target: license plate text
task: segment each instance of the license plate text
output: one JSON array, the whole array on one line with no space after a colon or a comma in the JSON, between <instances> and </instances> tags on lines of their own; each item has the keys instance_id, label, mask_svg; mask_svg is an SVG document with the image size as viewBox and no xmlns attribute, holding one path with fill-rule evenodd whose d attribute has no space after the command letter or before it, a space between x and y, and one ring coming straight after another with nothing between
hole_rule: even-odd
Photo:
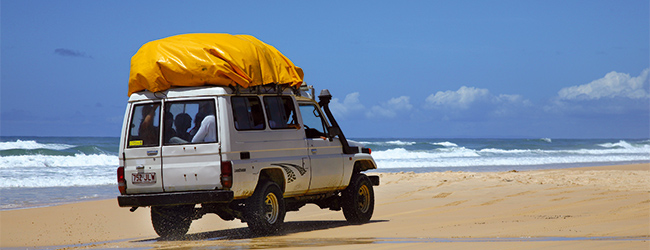
<instances>
[{"instance_id":1,"label":"license plate text","mask_svg":"<svg viewBox=\"0 0 650 250\"><path fill-rule=\"evenodd\" d=\"M151 184L156 183L156 174L154 173L133 173L132 176L132 183L135 184Z\"/></svg>"}]
</instances>

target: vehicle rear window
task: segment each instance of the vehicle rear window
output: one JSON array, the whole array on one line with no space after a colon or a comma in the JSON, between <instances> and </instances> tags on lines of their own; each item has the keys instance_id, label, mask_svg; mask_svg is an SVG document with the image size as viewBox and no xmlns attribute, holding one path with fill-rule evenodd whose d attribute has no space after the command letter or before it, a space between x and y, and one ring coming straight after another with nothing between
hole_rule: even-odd
<instances>
[{"instance_id":1,"label":"vehicle rear window","mask_svg":"<svg viewBox=\"0 0 650 250\"><path fill-rule=\"evenodd\" d=\"M146 104L139 104L135 106L132 113L130 125L128 133L128 143L127 147L147 147L158 146L160 142L160 103L150 103Z\"/></svg>"},{"instance_id":2,"label":"vehicle rear window","mask_svg":"<svg viewBox=\"0 0 650 250\"><path fill-rule=\"evenodd\" d=\"M258 97L250 96L236 96L231 98L234 121L234 125L237 130L265 130L264 114L261 103L260 99Z\"/></svg>"},{"instance_id":3,"label":"vehicle rear window","mask_svg":"<svg viewBox=\"0 0 650 250\"><path fill-rule=\"evenodd\" d=\"M169 145L193 143L212 142L217 142L217 129L215 109L215 105L214 100L195 100L191 101L182 101L166 102L165 107L163 132L164 136L163 139L164 145Z\"/></svg>"}]
</instances>

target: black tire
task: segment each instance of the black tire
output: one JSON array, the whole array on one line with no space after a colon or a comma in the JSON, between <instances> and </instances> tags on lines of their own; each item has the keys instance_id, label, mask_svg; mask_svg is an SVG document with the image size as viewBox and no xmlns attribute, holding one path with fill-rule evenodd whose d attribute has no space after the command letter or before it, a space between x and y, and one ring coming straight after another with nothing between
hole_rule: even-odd
<instances>
[{"instance_id":1,"label":"black tire","mask_svg":"<svg viewBox=\"0 0 650 250\"><path fill-rule=\"evenodd\" d=\"M283 199L283 194L276 183L270 181L266 181L259 184L252 196L246 200L245 209L245 220L253 233L262 235L275 233L281 230L283 225L286 212L285 203Z\"/></svg>"},{"instance_id":2,"label":"black tire","mask_svg":"<svg viewBox=\"0 0 650 250\"><path fill-rule=\"evenodd\" d=\"M165 238L173 238L185 235L189 229L192 221L192 214L194 210L194 205L184 205L182 206L155 206L151 207L151 218L154 229L159 236Z\"/></svg>"},{"instance_id":3,"label":"black tire","mask_svg":"<svg viewBox=\"0 0 650 250\"><path fill-rule=\"evenodd\" d=\"M357 174L352 176L350 184L342 193L342 199L341 206L345 217L348 222L354 224L360 224L368 222L371 218L374 210L374 192L372 184L367 176L363 174Z\"/></svg>"}]
</instances>

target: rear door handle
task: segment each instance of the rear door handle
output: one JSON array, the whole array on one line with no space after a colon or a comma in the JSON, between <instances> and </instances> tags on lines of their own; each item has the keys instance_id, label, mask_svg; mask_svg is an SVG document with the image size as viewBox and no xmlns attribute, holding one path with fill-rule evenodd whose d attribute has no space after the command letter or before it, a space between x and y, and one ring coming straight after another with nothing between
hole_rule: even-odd
<instances>
[{"instance_id":1,"label":"rear door handle","mask_svg":"<svg viewBox=\"0 0 650 250\"><path fill-rule=\"evenodd\" d=\"M154 156L158 154L158 150L149 150L151 151L147 151L147 155L150 156Z\"/></svg>"}]
</instances>

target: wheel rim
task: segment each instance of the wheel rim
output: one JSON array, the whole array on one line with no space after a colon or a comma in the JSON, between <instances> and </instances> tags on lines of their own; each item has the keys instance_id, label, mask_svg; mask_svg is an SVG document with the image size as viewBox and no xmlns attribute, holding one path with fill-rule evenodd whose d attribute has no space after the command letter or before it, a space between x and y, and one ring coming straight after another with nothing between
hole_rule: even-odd
<instances>
[{"instance_id":1,"label":"wheel rim","mask_svg":"<svg viewBox=\"0 0 650 250\"><path fill-rule=\"evenodd\" d=\"M264 204L265 206L265 211L264 216L268 223L273 224L275 223L278 218L279 212L279 203L277 198L274 193L268 193L265 198Z\"/></svg>"},{"instance_id":2,"label":"wheel rim","mask_svg":"<svg viewBox=\"0 0 650 250\"><path fill-rule=\"evenodd\" d=\"M370 205L370 192L367 186L363 185L359 188L358 193L358 208L362 213L366 213L369 209Z\"/></svg>"}]
</instances>

